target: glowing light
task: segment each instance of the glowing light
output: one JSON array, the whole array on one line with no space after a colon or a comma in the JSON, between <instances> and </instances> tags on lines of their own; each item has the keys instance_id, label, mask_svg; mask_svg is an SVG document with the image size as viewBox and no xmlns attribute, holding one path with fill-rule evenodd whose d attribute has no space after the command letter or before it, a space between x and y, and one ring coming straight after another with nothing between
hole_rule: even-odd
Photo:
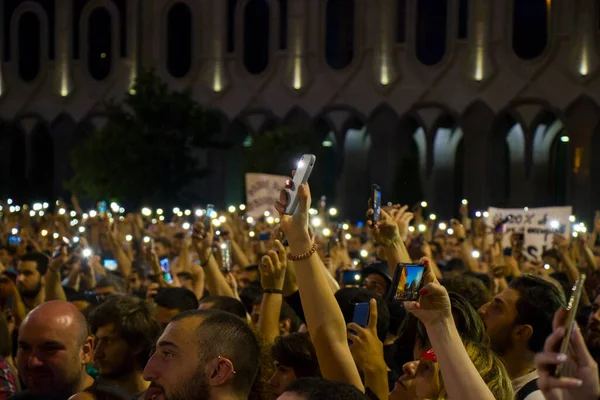
<instances>
[{"instance_id":1,"label":"glowing light","mask_svg":"<svg viewBox=\"0 0 600 400\"><path fill-rule=\"evenodd\" d=\"M43 208L46 209L49 207L49 203L45 202L43 204Z\"/></svg>"},{"instance_id":2,"label":"glowing light","mask_svg":"<svg viewBox=\"0 0 600 400\"><path fill-rule=\"evenodd\" d=\"M159 216L159 221L164 221L165 219L164 215L160 215L162 216Z\"/></svg>"},{"instance_id":3,"label":"glowing light","mask_svg":"<svg viewBox=\"0 0 600 400\"><path fill-rule=\"evenodd\" d=\"M461 203L464 205L468 205L468 200L467 199L463 199Z\"/></svg>"},{"instance_id":4,"label":"glowing light","mask_svg":"<svg viewBox=\"0 0 600 400\"><path fill-rule=\"evenodd\" d=\"M76 219L72 219L70 223L71 226L75 226L80 222Z\"/></svg>"},{"instance_id":5,"label":"glowing light","mask_svg":"<svg viewBox=\"0 0 600 400\"><path fill-rule=\"evenodd\" d=\"M44 237L48 235L48 231L45 229L43 229L40 233L42 237Z\"/></svg>"},{"instance_id":6,"label":"glowing light","mask_svg":"<svg viewBox=\"0 0 600 400\"><path fill-rule=\"evenodd\" d=\"M125 209L122 207L119 208L119 213L121 213L121 214L125 213Z\"/></svg>"},{"instance_id":7,"label":"glowing light","mask_svg":"<svg viewBox=\"0 0 600 400\"><path fill-rule=\"evenodd\" d=\"M275 223L279 223L280 222L280 218L276 217L275 219Z\"/></svg>"},{"instance_id":8,"label":"glowing light","mask_svg":"<svg viewBox=\"0 0 600 400\"><path fill-rule=\"evenodd\" d=\"M195 212L196 217L202 217L200 216L204 215L205 211L201 209L196 209Z\"/></svg>"},{"instance_id":9,"label":"glowing light","mask_svg":"<svg viewBox=\"0 0 600 400\"><path fill-rule=\"evenodd\" d=\"M587 40L584 40L584 42L581 57L580 67L579 71L582 76L587 76L589 72L589 61L587 45Z\"/></svg>"},{"instance_id":10,"label":"glowing light","mask_svg":"<svg viewBox=\"0 0 600 400\"><path fill-rule=\"evenodd\" d=\"M80 227L78 228L80 229L78 229L80 233L84 233L86 230L86 228L82 226Z\"/></svg>"},{"instance_id":11,"label":"glowing light","mask_svg":"<svg viewBox=\"0 0 600 400\"><path fill-rule=\"evenodd\" d=\"M226 222L226 218L224 216L220 216L218 219L221 223L225 223Z\"/></svg>"},{"instance_id":12,"label":"glowing light","mask_svg":"<svg viewBox=\"0 0 600 400\"><path fill-rule=\"evenodd\" d=\"M346 235L344 236L346 240L350 240L352 237L353 236L349 233L346 233L348 234L344 234Z\"/></svg>"},{"instance_id":13,"label":"glowing light","mask_svg":"<svg viewBox=\"0 0 600 400\"><path fill-rule=\"evenodd\" d=\"M484 213L483 211L483 216L484 218L488 218L489 216L489 212L485 211Z\"/></svg>"},{"instance_id":14,"label":"glowing light","mask_svg":"<svg viewBox=\"0 0 600 400\"><path fill-rule=\"evenodd\" d=\"M14 206L10 206L9 208L9 212L12 213L16 212L15 211L15 207Z\"/></svg>"},{"instance_id":15,"label":"glowing light","mask_svg":"<svg viewBox=\"0 0 600 400\"><path fill-rule=\"evenodd\" d=\"M236 207L234 206L230 206L229 205L228 210L230 213L234 213L236 211Z\"/></svg>"},{"instance_id":16,"label":"glowing light","mask_svg":"<svg viewBox=\"0 0 600 400\"><path fill-rule=\"evenodd\" d=\"M473 250L471 254L473 258L478 259L480 256L480 252L477 250Z\"/></svg>"},{"instance_id":17,"label":"glowing light","mask_svg":"<svg viewBox=\"0 0 600 400\"><path fill-rule=\"evenodd\" d=\"M564 143L568 143L570 140L571 139L567 136L561 136L560 139L561 142Z\"/></svg>"},{"instance_id":18,"label":"glowing light","mask_svg":"<svg viewBox=\"0 0 600 400\"><path fill-rule=\"evenodd\" d=\"M483 215L482 214L480 211L476 211L475 214L476 217L479 218Z\"/></svg>"},{"instance_id":19,"label":"glowing light","mask_svg":"<svg viewBox=\"0 0 600 400\"><path fill-rule=\"evenodd\" d=\"M578 232L574 231L573 233L572 231L572 236L576 238L578 237Z\"/></svg>"},{"instance_id":20,"label":"glowing light","mask_svg":"<svg viewBox=\"0 0 600 400\"><path fill-rule=\"evenodd\" d=\"M250 231L249 233L249 237L251 237L251 238L255 237L255 233L254 231Z\"/></svg>"},{"instance_id":21,"label":"glowing light","mask_svg":"<svg viewBox=\"0 0 600 400\"><path fill-rule=\"evenodd\" d=\"M452 228L448 228L447 231L448 235L453 235L454 233L454 232Z\"/></svg>"},{"instance_id":22,"label":"glowing light","mask_svg":"<svg viewBox=\"0 0 600 400\"><path fill-rule=\"evenodd\" d=\"M363 249L360 252L360 256L363 258L367 258L369 254L367 250Z\"/></svg>"},{"instance_id":23,"label":"glowing light","mask_svg":"<svg viewBox=\"0 0 600 400\"><path fill-rule=\"evenodd\" d=\"M179 217L183 217L183 211L182 213L181 211L177 213L178 218Z\"/></svg>"},{"instance_id":24,"label":"glowing light","mask_svg":"<svg viewBox=\"0 0 600 400\"><path fill-rule=\"evenodd\" d=\"M332 234L331 233L330 229L326 228L324 228L322 234L323 232L323 236L328 237Z\"/></svg>"},{"instance_id":25,"label":"glowing light","mask_svg":"<svg viewBox=\"0 0 600 400\"><path fill-rule=\"evenodd\" d=\"M410 233L411 231L411 233L415 231L415 230L414 226L409 226L408 229Z\"/></svg>"},{"instance_id":26,"label":"glowing light","mask_svg":"<svg viewBox=\"0 0 600 400\"><path fill-rule=\"evenodd\" d=\"M77 214L77 212L75 211L71 211L70 214L71 217L75 217Z\"/></svg>"},{"instance_id":27,"label":"glowing light","mask_svg":"<svg viewBox=\"0 0 600 400\"><path fill-rule=\"evenodd\" d=\"M213 219L217 218L218 214L217 212L213 210L210 215L209 217Z\"/></svg>"},{"instance_id":28,"label":"glowing light","mask_svg":"<svg viewBox=\"0 0 600 400\"><path fill-rule=\"evenodd\" d=\"M428 205L428 204L426 201L422 201L420 205L421 205L422 208L426 208Z\"/></svg>"},{"instance_id":29,"label":"glowing light","mask_svg":"<svg viewBox=\"0 0 600 400\"><path fill-rule=\"evenodd\" d=\"M54 239L57 239L61 236L57 233L54 233L53 236Z\"/></svg>"},{"instance_id":30,"label":"glowing light","mask_svg":"<svg viewBox=\"0 0 600 400\"><path fill-rule=\"evenodd\" d=\"M12 235L17 235L19 232L20 231L16 228L13 228L11 231Z\"/></svg>"},{"instance_id":31,"label":"glowing light","mask_svg":"<svg viewBox=\"0 0 600 400\"><path fill-rule=\"evenodd\" d=\"M131 242L133 239L132 235L129 234L125 236L125 240L128 242Z\"/></svg>"},{"instance_id":32,"label":"glowing light","mask_svg":"<svg viewBox=\"0 0 600 400\"><path fill-rule=\"evenodd\" d=\"M560 225L559 221L555 220L552 220L550 223L550 227L553 229L557 229L561 226Z\"/></svg>"},{"instance_id":33,"label":"glowing light","mask_svg":"<svg viewBox=\"0 0 600 400\"><path fill-rule=\"evenodd\" d=\"M154 217L151 221L152 224L156 224L157 223L157 219L155 218Z\"/></svg>"},{"instance_id":34,"label":"glowing light","mask_svg":"<svg viewBox=\"0 0 600 400\"><path fill-rule=\"evenodd\" d=\"M34 217L36 214L36 212L32 210L31 210L29 214L30 214L30 217Z\"/></svg>"},{"instance_id":35,"label":"glowing light","mask_svg":"<svg viewBox=\"0 0 600 400\"><path fill-rule=\"evenodd\" d=\"M40 203L36 203L34 204L33 205L33 210L36 211L42 210L42 204Z\"/></svg>"},{"instance_id":36,"label":"glowing light","mask_svg":"<svg viewBox=\"0 0 600 400\"><path fill-rule=\"evenodd\" d=\"M88 258L92 256L93 255L93 251L89 248L84 248L82 252L82 256L85 258Z\"/></svg>"},{"instance_id":37,"label":"glowing light","mask_svg":"<svg viewBox=\"0 0 600 400\"><path fill-rule=\"evenodd\" d=\"M67 212L66 211L64 208L60 208L62 209L59 209L58 213L60 214L58 215L63 215Z\"/></svg>"},{"instance_id":38,"label":"glowing light","mask_svg":"<svg viewBox=\"0 0 600 400\"><path fill-rule=\"evenodd\" d=\"M430 220L435 221L437 218L438 217L434 214L432 214L429 216Z\"/></svg>"},{"instance_id":39,"label":"glowing light","mask_svg":"<svg viewBox=\"0 0 600 400\"><path fill-rule=\"evenodd\" d=\"M164 210L160 208L156 210L156 214L159 215L163 215L164 211Z\"/></svg>"},{"instance_id":40,"label":"glowing light","mask_svg":"<svg viewBox=\"0 0 600 400\"><path fill-rule=\"evenodd\" d=\"M147 236L146 235L143 239L144 244L145 243L149 243L151 240L151 238Z\"/></svg>"},{"instance_id":41,"label":"glowing light","mask_svg":"<svg viewBox=\"0 0 600 400\"><path fill-rule=\"evenodd\" d=\"M191 226L190 223L186 222L182 224L182 228L186 230L189 230Z\"/></svg>"},{"instance_id":42,"label":"glowing light","mask_svg":"<svg viewBox=\"0 0 600 400\"><path fill-rule=\"evenodd\" d=\"M297 164L297 169L300 169L304 167L304 162L303 160L299 160Z\"/></svg>"},{"instance_id":43,"label":"glowing light","mask_svg":"<svg viewBox=\"0 0 600 400\"><path fill-rule=\"evenodd\" d=\"M269 211L265 211L264 214L265 217L269 217L270 216L270 212Z\"/></svg>"},{"instance_id":44,"label":"glowing light","mask_svg":"<svg viewBox=\"0 0 600 400\"><path fill-rule=\"evenodd\" d=\"M77 243L81 240L80 239L78 236L74 236L76 237L73 237L72 241L75 243Z\"/></svg>"},{"instance_id":45,"label":"glowing light","mask_svg":"<svg viewBox=\"0 0 600 400\"><path fill-rule=\"evenodd\" d=\"M253 224L254 220L253 217L249 216L248 218L247 216L246 222L249 224Z\"/></svg>"},{"instance_id":46,"label":"glowing light","mask_svg":"<svg viewBox=\"0 0 600 400\"><path fill-rule=\"evenodd\" d=\"M318 211L316 209L312 208L309 209L309 214L312 215L317 215L318 213Z\"/></svg>"},{"instance_id":47,"label":"glowing light","mask_svg":"<svg viewBox=\"0 0 600 400\"><path fill-rule=\"evenodd\" d=\"M173 208L172 212L174 213L172 214L177 214L181 211L180 210L178 207L174 207L176 208Z\"/></svg>"},{"instance_id":48,"label":"glowing light","mask_svg":"<svg viewBox=\"0 0 600 400\"><path fill-rule=\"evenodd\" d=\"M322 223L321 218L317 217L313 217L315 218L312 218L311 223L313 227L319 227L321 224Z\"/></svg>"},{"instance_id":49,"label":"glowing light","mask_svg":"<svg viewBox=\"0 0 600 400\"><path fill-rule=\"evenodd\" d=\"M213 80L213 89L215 93L219 93L223 90L222 75L221 69L222 67L221 62L217 62L215 68Z\"/></svg>"},{"instance_id":50,"label":"glowing light","mask_svg":"<svg viewBox=\"0 0 600 400\"><path fill-rule=\"evenodd\" d=\"M550 265L548 264L544 264L543 267L544 269L549 270L550 269Z\"/></svg>"},{"instance_id":51,"label":"glowing light","mask_svg":"<svg viewBox=\"0 0 600 400\"><path fill-rule=\"evenodd\" d=\"M572 216L569 216L569 220L570 222L574 222L576 221L576 217L574 215L570 215Z\"/></svg>"},{"instance_id":52,"label":"glowing light","mask_svg":"<svg viewBox=\"0 0 600 400\"><path fill-rule=\"evenodd\" d=\"M274 222L274 218L272 216L268 216L270 217L267 217L266 222L269 224L273 224Z\"/></svg>"},{"instance_id":53,"label":"glowing light","mask_svg":"<svg viewBox=\"0 0 600 400\"><path fill-rule=\"evenodd\" d=\"M21 210L21 207L17 205L16 207L15 205L15 211L18 212ZM44 211L39 211L42 212Z\"/></svg>"},{"instance_id":54,"label":"glowing light","mask_svg":"<svg viewBox=\"0 0 600 400\"><path fill-rule=\"evenodd\" d=\"M242 204L240 204L239 207L239 209L243 211L246 210L246 205Z\"/></svg>"},{"instance_id":55,"label":"glowing light","mask_svg":"<svg viewBox=\"0 0 600 400\"><path fill-rule=\"evenodd\" d=\"M344 230L348 230L349 229L349 225L346 223L345 222L342 226L343 231Z\"/></svg>"},{"instance_id":56,"label":"glowing light","mask_svg":"<svg viewBox=\"0 0 600 400\"><path fill-rule=\"evenodd\" d=\"M218 219L214 219L213 218L212 223L215 227L217 227L221 226L221 221Z\"/></svg>"},{"instance_id":57,"label":"glowing light","mask_svg":"<svg viewBox=\"0 0 600 400\"><path fill-rule=\"evenodd\" d=\"M447 226L447 224L442 222L442 224L441 222L438 226L438 228L441 230L446 230Z\"/></svg>"},{"instance_id":58,"label":"glowing light","mask_svg":"<svg viewBox=\"0 0 600 400\"><path fill-rule=\"evenodd\" d=\"M333 143L329 140L323 140L322 145L322 146L327 148L328 147L332 147L333 145Z\"/></svg>"},{"instance_id":59,"label":"glowing light","mask_svg":"<svg viewBox=\"0 0 600 400\"><path fill-rule=\"evenodd\" d=\"M426 225L424 224L419 224L418 227L419 232L425 232L427 229Z\"/></svg>"},{"instance_id":60,"label":"glowing light","mask_svg":"<svg viewBox=\"0 0 600 400\"><path fill-rule=\"evenodd\" d=\"M150 216L152 214L152 210L150 208L146 207L143 207L141 211L142 215L146 216Z\"/></svg>"},{"instance_id":61,"label":"glowing light","mask_svg":"<svg viewBox=\"0 0 600 400\"><path fill-rule=\"evenodd\" d=\"M524 207L524 211L527 211L525 212L529 211L529 208L528 207Z\"/></svg>"},{"instance_id":62,"label":"glowing light","mask_svg":"<svg viewBox=\"0 0 600 400\"><path fill-rule=\"evenodd\" d=\"M330 208L329 211L329 215L332 216L336 216L338 214L338 210L335 208Z\"/></svg>"},{"instance_id":63,"label":"glowing light","mask_svg":"<svg viewBox=\"0 0 600 400\"><path fill-rule=\"evenodd\" d=\"M190 216L191 214L191 210L187 209L184 211L184 213L186 216Z\"/></svg>"},{"instance_id":64,"label":"glowing light","mask_svg":"<svg viewBox=\"0 0 600 400\"><path fill-rule=\"evenodd\" d=\"M97 212L95 210L91 210L89 213L89 215L92 219L93 218L97 216Z\"/></svg>"},{"instance_id":65,"label":"glowing light","mask_svg":"<svg viewBox=\"0 0 600 400\"><path fill-rule=\"evenodd\" d=\"M40 217L44 216L45 212L44 214L44 211L39 211L39 215ZM17 210L18 212L18 208L17 206Z\"/></svg>"}]
</instances>

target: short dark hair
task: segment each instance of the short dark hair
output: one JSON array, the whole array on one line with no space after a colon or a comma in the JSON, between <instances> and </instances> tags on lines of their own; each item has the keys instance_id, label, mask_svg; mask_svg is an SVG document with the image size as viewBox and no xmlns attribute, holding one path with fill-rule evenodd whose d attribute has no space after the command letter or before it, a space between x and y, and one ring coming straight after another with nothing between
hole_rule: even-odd
<instances>
[{"instance_id":1,"label":"short dark hair","mask_svg":"<svg viewBox=\"0 0 600 400\"><path fill-rule=\"evenodd\" d=\"M301 323L299 318L293 308L284 300L282 302L279 319L280 322L289 319L290 321L290 332L297 332L300 327Z\"/></svg>"},{"instance_id":2,"label":"short dark hair","mask_svg":"<svg viewBox=\"0 0 600 400\"><path fill-rule=\"evenodd\" d=\"M233 363L236 372L232 379L232 389L236 394L247 397L258 374L259 366L257 361L260 356L260 350L258 340L246 321L230 313L218 310L189 310L173 317L172 322L195 317L202 320L195 331L200 350L199 354L200 362L205 362L218 357L226 357Z\"/></svg>"},{"instance_id":3,"label":"short dark hair","mask_svg":"<svg viewBox=\"0 0 600 400\"><path fill-rule=\"evenodd\" d=\"M377 325L377 333L380 341L384 342L388 333L389 327L389 321L390 317L387 305L382 297L364 288L344 288L339 290L335 293L335 297L344 317L346 324L350 323L353 320L355 304L360 303L368 303L372 298L376 299L377 303L378 318Z\"/></svg>"},{"instance_id":4,"label":"short dark hair","mask_svg":"<svg viewBox=\"0 0 600 400\"><path fill-rule=\"evenodd\" d=\"M305 378L297 379L288 386L285 391L295 393L304 397L305 400L320 400L324 399L333 400L364 400L369 398L365 394L361 392L355 387L349 384L331 381L321 378L310 377L312 378Z\"/></svg>"},{"instance_id":5,"label":"short dark hair","mask_svg":"<svg viewBox=\"0 0 600 400\"><path fill-rule=\"evenodd\" d=\"M244 305L248 313L252 313L253 309L253 305L260 301L263 295L263 290L259 282L251 282L240 291L240 300Z\"/></svg>"},{"instance_id":6,"label":"short dark hair","mask_svg":"<svg viewBox=\"0 0 600 400\"><path fill-rule=\"evenodd\" d=\"M49 258L45 254L37 252L29 252L21 257L19 261L26 262L36 262L36 267L38 271L42 276L46 274L48 268L49 262Z\"/></svg>"},{"instance_id":7,"label":"short dark hair","mask_svg":"<svg viewBox=\"0 0 600 400\"><path fill-rule=\"evenodd\" d=\"M205 298L200 301L200 304L207 303L212 303L213 307L210 309L225 311L237 316L243 319L246 319L247 313L245 308L243 304L238 300L234 298L226 296L210 296Z\"/></svg>"},{"instance_id":8,"label":"short dark hair","mask_svg":"<svg viewBox=\"0 0 600 400\"><path fill-rule=\"evenodd\" d=\"M271 352L274 361L278 362L284 366L292 368L297 378L308 377L321 377L321 372L315 350L311 340L307 333L296 332L288 335L276 338L275 343L272 347Z\"/></svg>"},{"instance_id":9,"label":"short dark hair","mask_svg":"<svg viewBox=\"0 0 600 400\"><path fill-rule=\"evenodd\" d=\"M519 292L519 298L516 304L517 315L513 324L525 324L530 325L533 329L533 333L528 344L529 349L533 352L540 352L543 348L546 338L553 332L552 325L555 312L561 307L565 305L565 298L561 290L552 283L541 278L527 274L518 277L512 280L509 285L510 288Z\"/></svg>"},{"instance_id":10,"label":"short dark hair","mask_svg":"<svg viewBox=\"0 0 600 400\"><path fill-rule=\"evenodd\" d=\"M542 258L546 257L550 257L555 259L558 263L561 259L560 255L558 251L558 250L554 248L549 248L551 249L545 250L542 254Z\"/></svg>"},{"instance_id":11,"label":"short dark hair","mask_svg":"<svg viewBox=\"0 0 600 400\"><path fill-rule=\"evenodd\" d=\"M169 288L161 288L156 295L154 301L157 306L159 306L170 309L176 309L181 311L194 310L198 309L198 302L196 294L187 289L179 287L171 287Z\"/></svg>"},{"instance_id":12,"label":"short dark hair","mask_svg":"<svg viewBox=\"0 0 600 400\"><path fill-rule=\"evenodd\" d=\"M479 309L483 305L491 301L493 297L491 293L481 280L476 277L464 274L462 275L448 278L444 278L441 283L448 291L458 293L466 299L475 309Z\"/></svg>"},{"instance_id":13,"label":"short dark hair","mask_svg":"<svg viewBox=\"0 0 600 400\"><path fill-rule=\"evenodd\" d=\"M141 368L144 368L149 359L150 351L154 345L156 340L160 334L160 328L155 320L149 307L145 301L134 296L126 295L111 295L90 314L89 320L91 331L95 335L98 329L109 324L113 324L121 337L127 342L130 347L137 349L136 356L136 360Z\"/></svg>"},{"instance_id":14,"label":"short dark hair","mask_svg":"<svg viewBox=\"0 0 600 400\"><path fill-rule=\"evenodd\" d=\"M126 288L123 279L115 275L108 274L97 281L96 288L103 288L110 287L114 288L117 292L122 293L126 293Z\"/></svg>"}]
</instances>

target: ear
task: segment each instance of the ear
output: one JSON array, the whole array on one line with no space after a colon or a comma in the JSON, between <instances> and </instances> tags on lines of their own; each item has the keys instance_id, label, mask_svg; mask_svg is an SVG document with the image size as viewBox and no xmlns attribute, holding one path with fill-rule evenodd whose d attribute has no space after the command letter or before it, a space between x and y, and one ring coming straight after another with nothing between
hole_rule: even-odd
<instances>
[{"instance_id":1,"label":"ear","mask_svg":"<svg viewBox=\"0 0 600 400\"><path fill-rule=\"evenodd\" d=\"M533 329L531 325L527 325L526 324L522 325L517 325L517 326L513 328L513 332L514 338L518 341L522 343L527 344L531 337L533 333Z\"/></svg>"},{"instance_id":2,"label":"ear","mask_svg":"<svg viewBox=\"0 0 600 400\"><path fill-rule=\"evenodd\" d=\"M235 371L233 364L229 359L222 357L218 357L218 358L209 363L207 366L209 381L212 387L222 386L226 384L229 380L233 379Z\"/></svg>"},{"instance_id":3,"label":"ear","mask_svg":"<svg viewBox=\"0 0 600 400\"><path fill-rule=\"evenodd\" d=\"M83 365L84 364L88 364L92 362L93 361L94 343L94 337L90 335L86 339L83 344L80 350L80 359Z\"/></svg>"},{"instance_id":4,"label":"ear","mask_svg":"<svg viewBox=\"0 0 600 400\"><path fill-rule=\"evenodd\" d=\"M290 333L291 325L291 319L287 318L279 322L279 327L280 335L282 336L286 335Z\"/></svg>"}]
</instances>

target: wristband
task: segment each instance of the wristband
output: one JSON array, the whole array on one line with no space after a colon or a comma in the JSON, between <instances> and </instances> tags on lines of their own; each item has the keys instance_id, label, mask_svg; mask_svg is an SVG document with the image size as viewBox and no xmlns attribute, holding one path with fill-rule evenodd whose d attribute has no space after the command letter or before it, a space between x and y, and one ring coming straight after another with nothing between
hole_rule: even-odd
<instances>
[{"instance_id":1,"label":"wristband","mask_svg":"<svg viewBox=\"0 0 600 400\"><path fill-rule=\"evenodd\" d=\"M200 266L203 268L207 266L213 256L213 253L212 250L209 256L205 262L203 263L201 262Z\"/></svg>"},{"instance_id":2,"label":"wristband","mask_svg":"<svg viewBox=\"0 0 600 400\"><path fill-rule=\"evenodd\" d=\"M265 289L264 288L263 293L268 294L283 294L283 290L279 289Z\"/></svg>"},{"instance_id":3,"label":"wristband","mask_svg":"<svg viewBox=\"0 0 600 400\"><path fill-rule=\"evenodd\" d=\"M311 257L316 251L318 247L316 243L313 243L313 244L310 250L306 252L296 256L293 256L290 254L287 255L288 260L293 261L299 261L307 259Z\"/></svg>"}]
</instances>

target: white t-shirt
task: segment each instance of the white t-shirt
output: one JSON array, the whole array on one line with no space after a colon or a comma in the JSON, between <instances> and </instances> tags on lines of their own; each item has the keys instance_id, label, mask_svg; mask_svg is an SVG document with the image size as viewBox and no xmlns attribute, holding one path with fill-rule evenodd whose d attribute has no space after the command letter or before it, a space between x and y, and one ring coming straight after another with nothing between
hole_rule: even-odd
<instances>
[{"instance_id":1,"label":"white t-shirt","mask_svg":"<svg viewBox=\"0 0 600 400\"><path fill-rule=\"evenodd\" d=\"M514 379L512 382L513 389L516 395L525 385L531 381L539 377L536 369L528 374ZM542 390L537 390L530 393L524 400L545 400L545 397L541 391Z\"/></svg>"}]
</instances>

